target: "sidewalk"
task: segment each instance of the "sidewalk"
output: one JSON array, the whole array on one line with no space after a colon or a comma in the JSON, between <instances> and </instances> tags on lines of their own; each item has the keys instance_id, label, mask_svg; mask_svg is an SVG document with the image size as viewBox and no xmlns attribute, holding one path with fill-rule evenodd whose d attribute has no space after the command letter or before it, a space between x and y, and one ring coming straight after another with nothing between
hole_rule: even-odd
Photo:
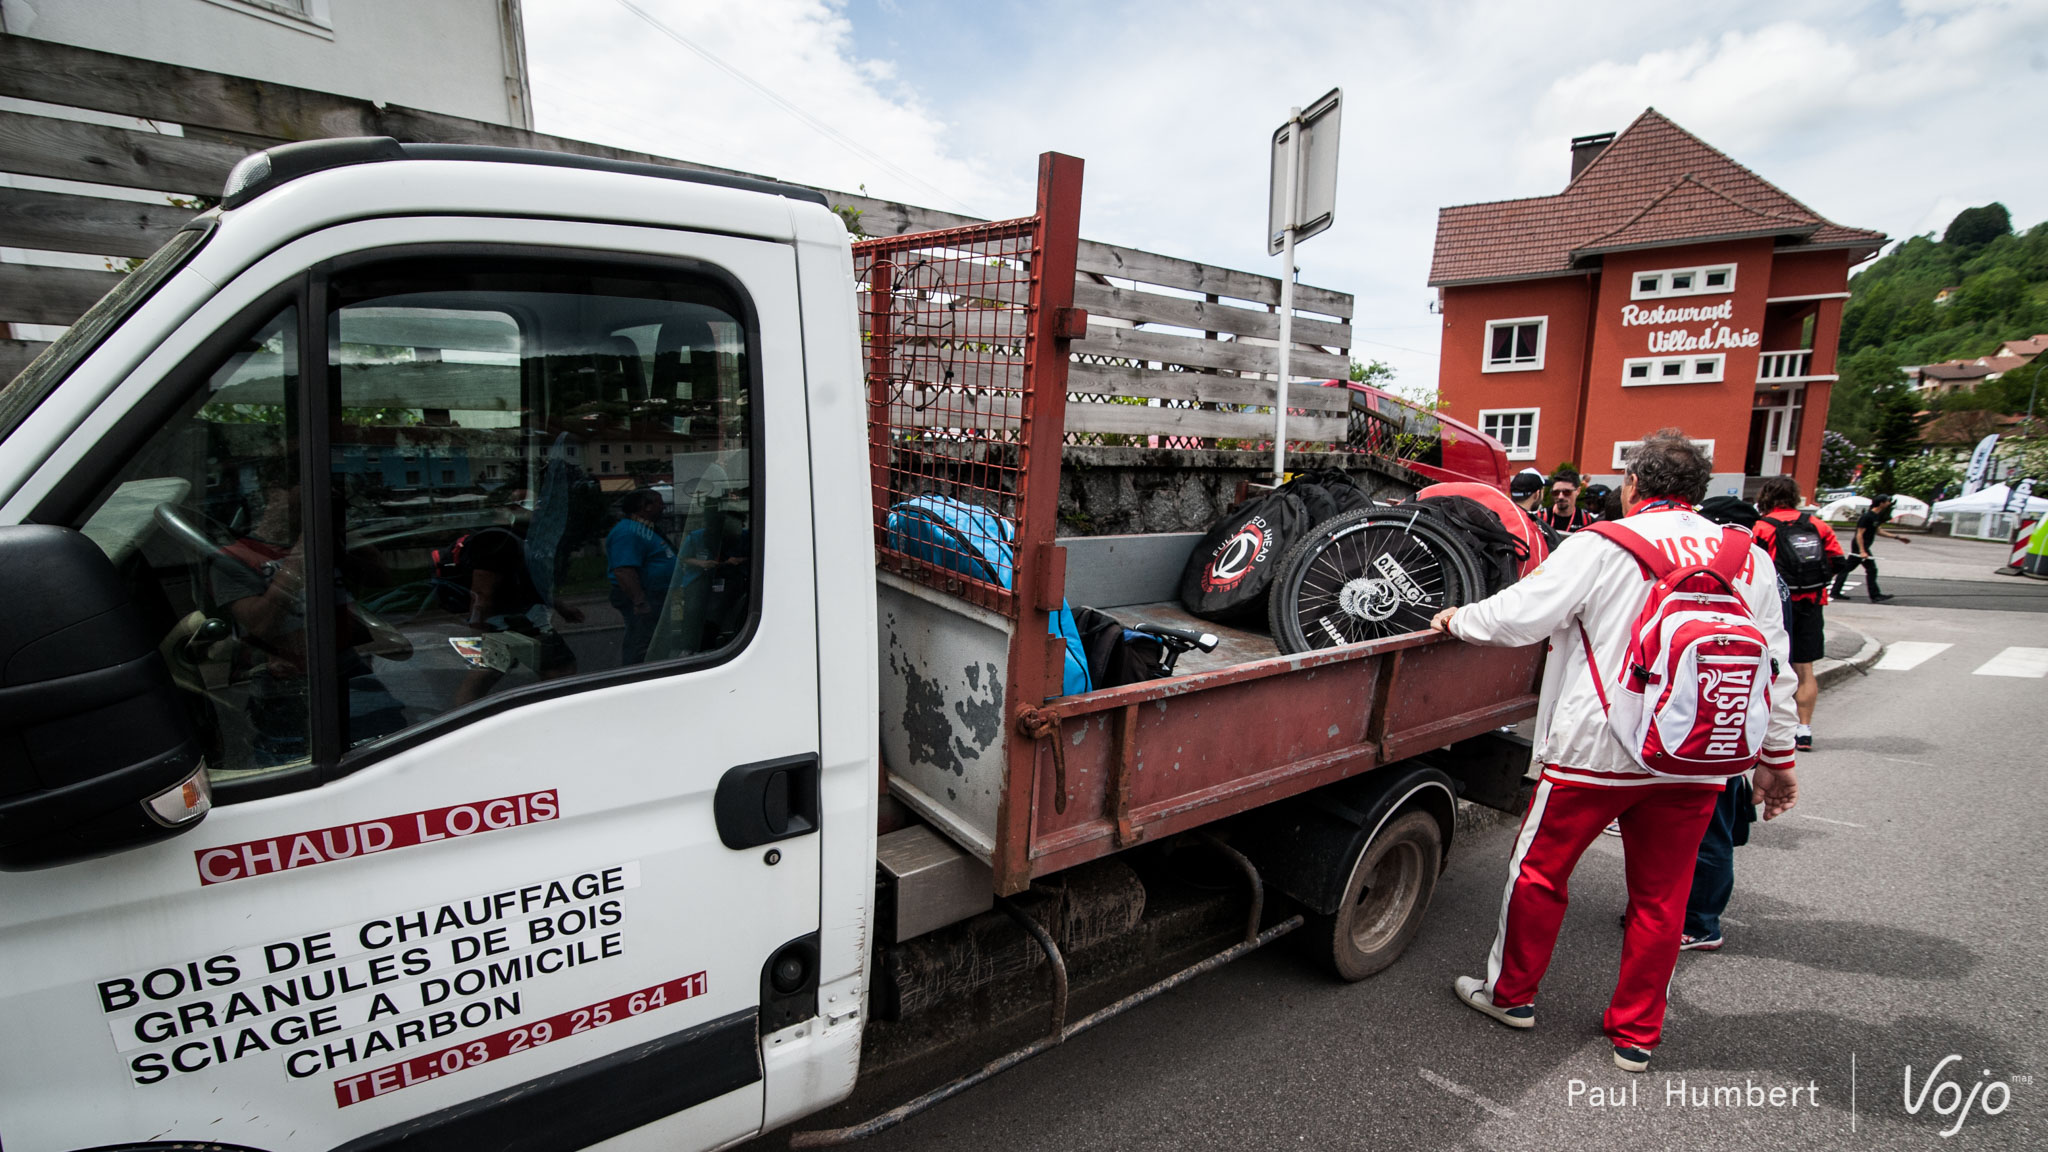
<instances>
[{"instance_id":1,"label":"sidewalk","mask_svg":"<svg viewBox=\"0 0 2048 1152\"><path fill-rule=\"evenodd\" d=\"M1866 672L1882 656L1883 644L1846 624L1830 620L1826 624L1825 656L1814 665L1815 676L1821 687L1825 688L1851 675Z\"/></svg>"}]
</instances>

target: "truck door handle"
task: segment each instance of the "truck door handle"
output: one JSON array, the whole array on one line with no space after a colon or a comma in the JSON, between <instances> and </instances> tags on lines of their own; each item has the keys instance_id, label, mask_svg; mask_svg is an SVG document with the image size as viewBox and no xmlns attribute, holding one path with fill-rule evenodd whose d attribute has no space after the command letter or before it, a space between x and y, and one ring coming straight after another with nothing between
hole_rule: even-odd
<instances>
[{"instance_id":1,"label":"truck door handle","mask_svg":"<svg viewBox=\"0 0 2048 1152\"><path fill-rule=\"evenodd\" d=\"M819 796L818 757L813 753L732 767L721 778L714 797L714 816L720 840L728 849L744 849L812 833L819 827Z\"/></svg>"}]
</instances>

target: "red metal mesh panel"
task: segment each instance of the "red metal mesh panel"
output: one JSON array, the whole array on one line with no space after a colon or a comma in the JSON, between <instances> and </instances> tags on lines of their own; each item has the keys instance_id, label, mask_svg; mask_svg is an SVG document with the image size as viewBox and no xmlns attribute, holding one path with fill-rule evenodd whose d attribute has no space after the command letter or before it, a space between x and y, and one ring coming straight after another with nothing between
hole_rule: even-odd
<instances>
[{"instance_id":1,"label":"red metal mesh panel","mask_svg":"<svg viewBox=\"0 0 2048 1152\"><path fill-rule=\"evenodd\" d=\"M1040 221L1031 218L856 242L854 254L866 351L874 520L880 566L1005 613L1017 614L1009 566L1021 524L1026 484L1023 433L1031 397L1032 318L1036 308L1031 271L1039 251ZM921 497L936 497L973 506L977 514L931 517L903 504Z\"/></svg>"}]
</instances>

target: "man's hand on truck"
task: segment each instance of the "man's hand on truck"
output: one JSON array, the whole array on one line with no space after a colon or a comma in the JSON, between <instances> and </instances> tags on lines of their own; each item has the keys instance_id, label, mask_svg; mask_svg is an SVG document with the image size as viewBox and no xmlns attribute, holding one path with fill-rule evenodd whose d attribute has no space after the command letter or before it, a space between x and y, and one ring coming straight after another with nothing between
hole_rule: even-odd
<instances>
[{"instance_id":1,"label":"man's hand on truck","mask_svg":"<svg viewBox=\"0 0 2048 1152\"><path fill-rule=\"evenodd\" d=\"M1453 605L1440 610L1431 620L1430 627L1431 631L1449 633L1449 623L1458 610L1458 606Z\"/></svg>"}]
</instances>

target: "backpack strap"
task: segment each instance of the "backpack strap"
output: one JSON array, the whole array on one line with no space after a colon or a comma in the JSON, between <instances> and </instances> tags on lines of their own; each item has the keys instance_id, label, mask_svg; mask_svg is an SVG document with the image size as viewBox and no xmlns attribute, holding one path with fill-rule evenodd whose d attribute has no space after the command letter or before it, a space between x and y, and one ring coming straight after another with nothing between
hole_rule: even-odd
<instances>
[{"instance_id":1,"label":"backpack strap","mask_svg":"<svg viewBox=\"0 0 2048 1152\"><path fill-rule=\"evenodd\" d=\"M1614 522L1597 521L1585 527L1584 531L1604 538L1622 548L1637 560L1646 578L1655 581L1675 570L1676 565L1658 549L1641 535Z\"/></svg>"},{"instance_id":2,"label":"backpack strap","mask_svg":"<svg viewBox=\"0 0 2048 1152\"><path fill-rule=\"evenodd\" d=\"M1732 590L1748 557L1751 534L1736 526L1729 525L1723 527L1722 539L1719 548L1708 567L1723 578Z\"/></svg>"}]
</instances>

